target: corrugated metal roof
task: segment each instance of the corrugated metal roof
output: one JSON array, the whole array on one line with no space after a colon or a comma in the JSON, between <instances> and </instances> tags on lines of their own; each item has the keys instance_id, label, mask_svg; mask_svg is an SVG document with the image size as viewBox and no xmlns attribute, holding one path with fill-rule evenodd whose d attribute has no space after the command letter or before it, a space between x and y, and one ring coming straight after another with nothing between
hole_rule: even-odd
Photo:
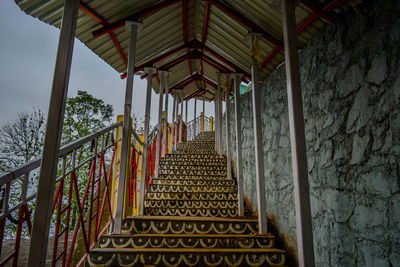
<instances>
[{"instance_id":1,"label":"corrugated metal roof","mask_svg":"<svg viewBox=\"0 0 400 267\"><path fill-rule=\"evenodd\" d=\"M138 34L136 50L136 69L142 76L143 66L154 66L158 68L167 68L170 72L169 85L184 89L184 97L194 97L212 100L218 72L242 72L249 75L251 62L249 44L245 37L249 31L260 31L265 38L259 38L259 50L262 60L260 74L263 79L285 60L282 48L282 20L280 11L272 8L272 0L174 0L112 0L82 0L77 24L76 37L118 72L123 74L126 70L126 60L129 43L129 37L122 24L103 35L94 37L94 31L104 30L111 24L120 22L133 16L143 22L142 30ZM320 18L321 10L333 17L332 10L356 3L358 0L329 0L324 1L308 0L296 7L296 20L298 27L298 37L300 45L304 46L313 35L325 25L325 20ZM56 27L60 27L63 8L63 0L16 0L17 5L26 13ZM153 87L157 93L159 90L159 80L157 74L153 77ZM167 53L168 57L160 58Z\"/></svg>"}]
</instances>

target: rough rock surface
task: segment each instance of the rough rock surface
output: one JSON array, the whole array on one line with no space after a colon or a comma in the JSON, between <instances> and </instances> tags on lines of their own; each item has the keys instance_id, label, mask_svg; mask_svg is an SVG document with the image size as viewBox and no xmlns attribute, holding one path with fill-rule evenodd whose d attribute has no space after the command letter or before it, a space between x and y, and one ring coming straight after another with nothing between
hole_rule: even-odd
<instances>
[{"instance_id":1,"label":"rough rock surface","mask_svg":"<svg viewBox=\"0 0 400 267\"><path fill-rule=\"evenodd\" d=\"M317 266L400 266L400 69L400 2L394 0L382 1L367 1L348 11L340 24L327 26L308 43L300 52L304 112L315 252ZM286 82L284 66L280 66L262 84L262 123L267 211L269 218L273 219L287 246L296 249L296 231L287 104ZM241 96L241 108L244 190L246 197L251 201L253 208L257 207L256 192L253 126L251 92ZM233 160L235 156L234 119L230 124ZM231 104L231 119L234 115L234 105Z\"/></svg>"}]
</instances>

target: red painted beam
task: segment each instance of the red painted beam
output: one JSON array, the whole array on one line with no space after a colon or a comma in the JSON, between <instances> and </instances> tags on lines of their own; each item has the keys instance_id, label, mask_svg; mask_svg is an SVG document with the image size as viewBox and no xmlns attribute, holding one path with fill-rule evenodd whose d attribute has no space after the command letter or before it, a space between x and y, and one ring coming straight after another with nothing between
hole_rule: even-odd
<instances>
[{"instance_id":1,"label":"red painted beam","mask_svg":"<svg viewBox=\"0 0 400 267\"><path fill-rule=\"evenodd\" d=\"M207 1L205 3L204 15L203 20L202 37L201 42L204 44L206 42L208 26L209 16L210 7L210 3L211 2Z\"/></svg>"},{"instance_id":2,"label":"red painted beam","mask_svg":"<svg viewBox=\"0 0 400 267\"><path fill-rule=\"evenodd\" d=\"M169 57L186 48L185 44L180 46L167 52L166 53L159 56L146 62L135 68L135 73L139 71L144 70L144 67L148 66L152 66L156 63Z\"/></svg>"},{"instance_id":3,"label":"red painted beam","mask_svg":"<svg viewBox=\"0 0 400 267\"><path fill-rule=\"evenodd\" d=\"M210 80L203 76L201 76L201 80L205 82L206 83L207 83L215 88L217 88L217 84L216 84Z\"/></svg>"},{"instance_id":4,"label":"red painted beam","mask_svg":"<svg viewBox=\"0 0 400 267\"><path fill-rule=\"evenodd\" d=\"M95 39L105 34L113 31L124 26L126 21L129 20L136 21L151 15L160 11L176 3L181 2L181 0L166 0L164 1L163 1L143 9L129 16L115 22L107 25L99 29L92 32L92 33Z\"/></svg>"},{"instance_id":5,"label":"red painted beam","mask_svg":"<svg viewBox=\"0 0 400 267\"><path fill-rule=\"evenodd\" d=\"M266 31L238 11L233 8L232 7L225 4L219 0L210 0L213 5L218 8L225 13L238 22L242 24L252 31L255 32L261 33L263 37L264 38L271 43L276 46L283 50L283 42L277 39L271 34Z\"/></svg>"},{"instance_id":6,"label":"red painted beam","mask_svg":"<svg viewBox=\"0 0 400 267\"><path fill-rule=\"evenodd\" d=\"M320 16L315 12L314 12L304 20L301 24L297 26L296 31L298 33L302 31L316 19ZM331 0L323 9L324 12L328 13L346 1L347 0ZM277 53L279 49L276 46L275 48L263 61L260 67L264 67Z\"/></svg>"},{"instance_id":7,"label":"red painted beam","mask_svg":"<svg viewBox=\"0 0 400 267\"><path fill-rule=\"evenodd\" d=\"M107 26L108 24L107 22L92 10L85 4L84 3L80 3L79 5L79 9L83 12L89 16L97 22L103 25L103 26ZM126 65L128 61L127 57L123 51L118 40L117 39L114 33L110 32L109 31L109 36L110 36L115 46L125 63Z\"/></svg>"},{"instance_id":8,"label":"red painted beam","mask_svg":"<svg viewBox=\"0 0 400 267\"><path fill-rule=\"evenodd\" d=\"M336 18L332 17L329 13L330 12L326 12L321 5L321 3L317 1L313 0L302 0L301 2L308 8L325 20L333 24L337 24L338 22Z\"/></svg>"},{"instance_id":9,"label":"red painted beam","mask_svg":"<svg viewBox=\"0 0 400 267\"><path fill-rule=\"evenodd\" d=\"M184 30L183 35L184 43L186 44L188 41L188 4L187 0L183 0L183 6L182 4L183 12L183 28Z\"/></svg>"},{"instance_id":10,"label":"red painted beam","mask_svg":"<svg viewBox=\"0 0 400 267\"><path fill-rule=\"evenodd\" d=\"M261 65L260 69L261 67L261 69L265 67L265 66L279 51L279 49L275 47L275 49L262 61Z\"/></svg>"},{"instance_id":11,"label":"red painted beam","mask_svg":"<svg viewBox=\"0 0 400 267\"><path fill-rule=\"evenodd\" d=\"M191 77L186 78L183 80L177 83L170 87L173 88L182 88L182 85L186 84L188 81L190 85L191 80L192 82L193 80L193 76L189 76Z\"/></svg>"}]
</instances>

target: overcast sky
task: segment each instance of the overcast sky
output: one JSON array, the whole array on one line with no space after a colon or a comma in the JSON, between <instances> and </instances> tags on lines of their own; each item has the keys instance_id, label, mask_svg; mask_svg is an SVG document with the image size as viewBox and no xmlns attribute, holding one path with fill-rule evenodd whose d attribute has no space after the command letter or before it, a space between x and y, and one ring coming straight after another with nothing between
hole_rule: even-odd
<instances>
[{"instance_id":1,"label":"overcast sky","mask_svg":"<svg viewBox=\"0 0 400 267\"><path fill-rule=\"evenodd\" d=\"M13 0L1 0L0 5L0 110L0 125L8 121L14 120L19 112L32 112L34 107L40 108L47 115L51 87L59 35L59 30L32 17L22 12ZM122 114L123 108L126 79L121 80L119 74L78 40L75 39L71 73L69 85L68 96L72 97L76 96L78 90L86 90L95 97L102 99L105 103L113 105L115 114ZM147 80L142 80L135 76L132 108L134 113L140 118L144 118L145 102L145 93ZM153 126L157 120L158 96L153 91L152 96L151 119ZM206 116L214 116L214 107L213 103L206 103ZM190 121L193 117L193 99L189 104L188 114ZM200 113L200 108L198 100L197 112ZM171 112L172 96L169 101ZM173 116L170 111L169 117Z\"/></svg>"}]
</instances>

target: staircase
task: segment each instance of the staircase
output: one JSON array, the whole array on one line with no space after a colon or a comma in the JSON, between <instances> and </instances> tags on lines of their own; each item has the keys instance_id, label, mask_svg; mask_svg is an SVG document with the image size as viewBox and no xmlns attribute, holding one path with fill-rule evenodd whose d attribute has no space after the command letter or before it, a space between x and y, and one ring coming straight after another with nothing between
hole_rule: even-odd
<instances>
[{"instance_id":1,"label":"staircase","mask_svg":"<svg viewBox=\"0 0 400 267\"><path fill-rule=\"evenodd\" d=\"M199 135L195 140L185 143L179 144L175 152L160 160L158 178L152 180L145 198L144 216L124 218L122 234L103 235L100 240L98 248L92 250L87 259L87 265L92 266L283 266L285 262L285 251L274 248L275 237L269 234L265 235L258 235L257 219L238 217L237 204L237 188L236 181L227 179L226 158L218 156L214 149L214 132L207 132Z\"/></svg>"}]
</instances>

